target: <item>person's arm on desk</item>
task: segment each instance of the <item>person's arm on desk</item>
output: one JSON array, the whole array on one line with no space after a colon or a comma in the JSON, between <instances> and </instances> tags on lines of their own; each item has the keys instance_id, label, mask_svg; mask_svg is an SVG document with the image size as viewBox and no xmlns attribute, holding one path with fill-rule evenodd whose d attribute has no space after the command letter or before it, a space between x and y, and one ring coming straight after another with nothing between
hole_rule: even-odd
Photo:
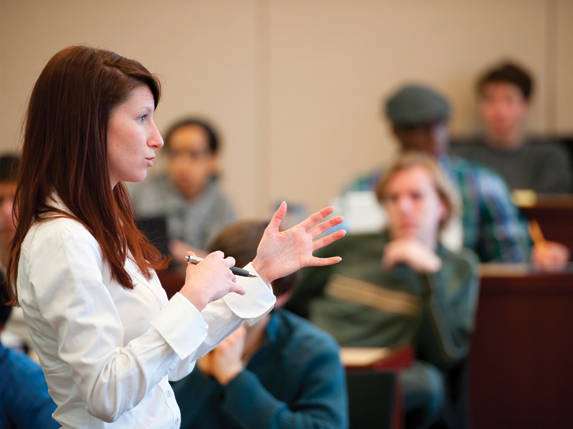
<instances>
[{"instance_id":1,"label":"person's arm on desk","mask_svg":"<svg viewBox=\"0 0 573 429\"><path fill-rule=\"evenodd\" d=\"M336 345L324 342L313 345L314 350L312 359L306 360L303 369L299 360L283 370L292 371L292 381L301 383L301 392L294 402L288 403L275 398L263 385L255 373L244 367L242 360L245 344L245 330L241 329L231 335L215 349L198 361L198 366L205 375L212 377L224 388L224 396L221 401L221 410L231 416L235 422L245 428L251 429L330 428L335 429L346 427L346 410L339 409L341 404L346 404L340 399L344 392L344 372L340 363Z\"/></svg>"}]
</instances>

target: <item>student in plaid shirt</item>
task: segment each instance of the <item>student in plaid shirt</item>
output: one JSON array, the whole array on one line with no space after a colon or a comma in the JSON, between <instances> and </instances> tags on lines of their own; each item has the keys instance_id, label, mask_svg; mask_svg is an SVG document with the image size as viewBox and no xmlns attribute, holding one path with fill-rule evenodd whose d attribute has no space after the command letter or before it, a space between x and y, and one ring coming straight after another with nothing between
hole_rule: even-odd
<instances>
[{"instance_id":1,"label":"student in plaid shirt","mask_svg":"<svg viewBox=\"0 0 573 429\"><path fill-rule=\"evenodd\" d=\"M447 123L451 113L451 106L445 98L431 89L423 86L410 85L402 88L386 101L385 112L392 125L393 132L403 149L424 151L434 155L457 187L462 202L463 246L475 251L482 262L526 262L531 260L541 266L558 265L565 263L569 257L567 248L559 243L547 242L545 249L539 249L532 245L526 223L513 203L507 186L499 174L488 168L466 160L446 154L449 142ZM383 171L379 169L361 177L345 189L347 191L365 191L374 189Z\"/></svg>"}]
</instances>

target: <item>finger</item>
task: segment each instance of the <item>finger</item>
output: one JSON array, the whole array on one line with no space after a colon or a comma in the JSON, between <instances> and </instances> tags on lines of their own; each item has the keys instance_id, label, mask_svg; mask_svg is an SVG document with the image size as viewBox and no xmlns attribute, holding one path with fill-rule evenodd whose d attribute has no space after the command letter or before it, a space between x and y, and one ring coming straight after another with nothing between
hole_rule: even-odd
<instances>
[{"instance_id":1,"label":"finger","mask_svg":"<svg viewBox=\"0 0 573 429\"><path fill-rule=\"evenodd\" d=\"M335 264L341 261L343 259L342 258L338 256L333 256L335 257L323 258L312 257L310 261L308 266L326 266Z\"/></svg>"},{"instance_id":2,"label":"finger","mask_svg":"<svg viewBox=\"0 0 573 429\"><path fill-rule=\"evenodd\" d=\"M187 281L195 270L197 269L197 266L195 264L189 263L188 264L186 268L186 276L185 274L186 280L184 281L188 282Z\"/></svg>"},{"instance_id":3,"label":"finger","mask_svg":"<svg viewBox=\"0 0 573 429\"><path fill-rule=\"evenodd\" d=\"M338 216L334 218L319 224L309 232L313 238L317 236L331 228L342 223L344 219L342 216Z\"/></svg>"},{"instance_id":4,"label":"finger","mask_svg":"<svg viewBox=\"0 0 573 429\"><path fill-rule=\"evenodd\" d=\"M266 229L267 230L273 232L275 232L279 230L280 225L286 214L287 210L287 204L284 200L274 214L269 224Z\"/></svg>"},{"instance_id":5,"label":"finger","mask_svg":"<svg viewBox=\"0 0 573 429\"><path fill-rule=\"evenodd\" d=\"M313 251L324 247L338 240L346 235L346 231L344 230L339 230L325 237L321 238L317 240L312 243L313 247Z\"/></svg>"},{"instance_id":6,"label":"finger","mask_svg":"<svg viewBox=\"0 0 573 429\"><path fill-rule=\"evenodd\" d=\"M234 282L230 282L230 287L229 292L233 292L238 294L240 295L244 295L246 294L246 290L241 285Z\"/></svg>"},{"instance_id":7,"label":"finger","mask_svg":"<svg viewBox=\"0 0 573 429\"><path fill-rule=\"evenodd\" d=\"M232 267L236 264L236 260L232 257L228 257L224 259L225 265L227 268L231 268Z\"/></svg>"},{"instance_id":8,"label":"finger","mask_svg":"<svg viewBox=\"0 0 573 429\"><path fill-rule=\"evenodd\" d=\"M299 224L301 226L307 231L323 219L333 213L335 207L327 207L315 213Z\"/></svg>"},{"instance_id":9,"label":"finger","mask_svg":"<svg viewBox=\"0 0 573 429\"><path fill-rule=\"evenodd\" d=\"M206 256L205 259L209 258L212 259L223 259L224 257L224 253L221 251L214 251Z\"/></svg>"},{"instance_id":10,"label":"finger","mask_svg":"<svg viewBox=\"0 0 573 429\"><path fill-rule=\"evenodd\" d=\"M186 256L188 256L195 257L196 255L194 252L190 251L189 250L186 254Z\"/></svg>"}]
</instances>

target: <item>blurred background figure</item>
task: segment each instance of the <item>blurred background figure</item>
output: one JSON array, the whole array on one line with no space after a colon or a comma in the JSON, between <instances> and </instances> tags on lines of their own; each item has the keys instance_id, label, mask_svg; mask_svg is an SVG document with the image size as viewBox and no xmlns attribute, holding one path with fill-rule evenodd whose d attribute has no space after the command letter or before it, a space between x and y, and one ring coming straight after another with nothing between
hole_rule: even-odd
<instances>
[{"instance_id":1,"label":"blurred background figure","mask_svg":"<svg viewBox=\"0 0 573 429\"><path fill-rule=\"evenodd\" d=\"M453 186L431 156L418 152L401 155L378 185L377 194L388 215L387 229L380 233L348 235L329 251L342 257L342 262L335 267L303 270L303 277L287 307L308 315L313 323L331 333L343 347L397 347L408 345L414 346L417 361L401 374L407 428L425 428L438 421L445 427L463 428L468 426L468 376L467 357L478 296L477 258L469 249L456 254L449 251L438 242L439 233L454 215L457 208L457 197Z\"/></svg>"},{"instance_id":2,"label":"blurred background figure","mask_svg":"<svg viewBox=\"0 0 573 429\"><path fill-rule=\"evenodd\" d=\"M344 428L348 426L347 405L344 371L339 359L337 344L329 335L313 326L307 321L281 308L290 297L298 277L296 273L273 282L273 290L277 298L274 310L255 325L251 326L246 325L197 362L197 366L191 374L182 380L173 384L175 395L181 410L182 423L180 428L248 428L252 429L305 428ZM236 266L245 266L256 254L256 250L268 222L242 221L229 226L222 232L209 247L209 251L220 250L236 259Z\"/></svg>"},{"instance_id":3,"label":"blurred background figure","mask_svg":"<svg viewBox=\"0 0 573 429\"><path fill-rule=\"evenodd\" d=\"M0 285L4 282L10 246L16 231L15 219L13 216L14 199L17 186L17 179L19 164L19 157L15 155L7 155L0 156ZM31 351L32 344L27 325L24 319L22 311L20 307L15 307L11 313L10 317L7 321L1 340L6 346L27 351ZM4 290L2 287L0 305L4 305L9 300L8 296L4 296Z\"/></svg>"},{"instance_id":4,"label":"blurred background figure","mask_svg":"<svg viewBox=\"0 0 573 429\"><path fill-rule=\"evenodd\" d=\"M447 99L429 87L417 85L407 85L396 92L385 102L385 113L392 126L392 131L402 150L413 150L428 153L436 159L454 184L461 197L463 230L462 237L464 247L474 250L482 262L526 262L530 260L543 267L548 260L553 265L564 265L568 258L568 251L564 246L554 242L546 242L542 250L532 245L527 226L518 209L512 202L510 192L501 176L493 170L456 156L450 156L446 153L449 145L449 136L447 123L451 115L451 106ZM380 168L359 178L346 189L356 191L373 190L382 173Z\"/></svg>"},{"instance_id":5,"label":"blurred background figure","mask_svg":"<svg viewBox=\"0 0 573 429\"><path fill-rule=\"evenodd\" d=\"M529 73L518 65L511 63L504 63L485 72L477 83L477 92L480 112L483 122L485 134L477 139L452 145L450 149L451 153L473 161L479 162L496 170L503 176L511 189L529 189L539 193L571 193L573 182L573 171L568 154L565 149L556 142L548 141L531 141L526 132L526 122L530 107L534 88L533 81Z\"/></svg>"},{"instance_id":6,"label":"blurred background figure","mask_svg":"<svg viewBox=\"0 0 573 429\"><path fill-rule=\"evenodd\" d=\"M0 270L5 274L9 251L9 245L14 237L16 230L13 218L13 209L14 197L16 192L19 161L18 157L11 155L4 155L0 157Z\"/></svg>"},{"instance_id":7,"label":"blurred background figure","mask_svg":"<svg viewBox=\"0 0 573 429\"><path fill-rule=\"evenodd\" d=\"M169 250L178 262L190 250L201 256L206 254L204 250L209 242L226 226L236 219L235 212L230 202L221 192L218 185L218 155L220 148L220 138L211 124L196 118L187 118L172 125L165 135L165 148L168 158L166 175L154 177L136 185L130 185L131 198L136 215L140 218L165 218Z\"/></svg>"}]
</instances>

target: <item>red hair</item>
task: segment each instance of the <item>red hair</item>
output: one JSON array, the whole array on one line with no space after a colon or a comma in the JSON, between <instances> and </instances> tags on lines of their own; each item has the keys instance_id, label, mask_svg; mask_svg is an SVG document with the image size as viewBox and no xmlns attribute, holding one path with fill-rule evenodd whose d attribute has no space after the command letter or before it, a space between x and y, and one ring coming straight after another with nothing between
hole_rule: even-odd
<instances>
[{"instance_id":1,"label":"red hair","mask_svg":"<svg viewBox=\"0 0 573 429\"><path fill-rule=\"evenodd\" d=\"M145 278L151 278L150 268L165 269L168 262L137 228L134 222L129 195L124 184L120 182L112 189L109 174L107 155L107 133L108 121L113 108L126 100L130 91L145 84L153 94L156 107L160 97L160 83L140 62L125 58L109 51L83 46L73 46L64 49L52 57L41 73L32 92L26 117L24 140L15 199L15 209L18 226L12 245L8 264L7 289L14 305L19 305L16 287L18 266L22 243L34 222L42 222L53 216L71 218L83 224L99 243L105 260L111 267L112 278L128 289L135 287L124 266L129 251ZM70 213L64 212L50 205L49 197L55 191Z\"/></svg>"}]
</instances>

